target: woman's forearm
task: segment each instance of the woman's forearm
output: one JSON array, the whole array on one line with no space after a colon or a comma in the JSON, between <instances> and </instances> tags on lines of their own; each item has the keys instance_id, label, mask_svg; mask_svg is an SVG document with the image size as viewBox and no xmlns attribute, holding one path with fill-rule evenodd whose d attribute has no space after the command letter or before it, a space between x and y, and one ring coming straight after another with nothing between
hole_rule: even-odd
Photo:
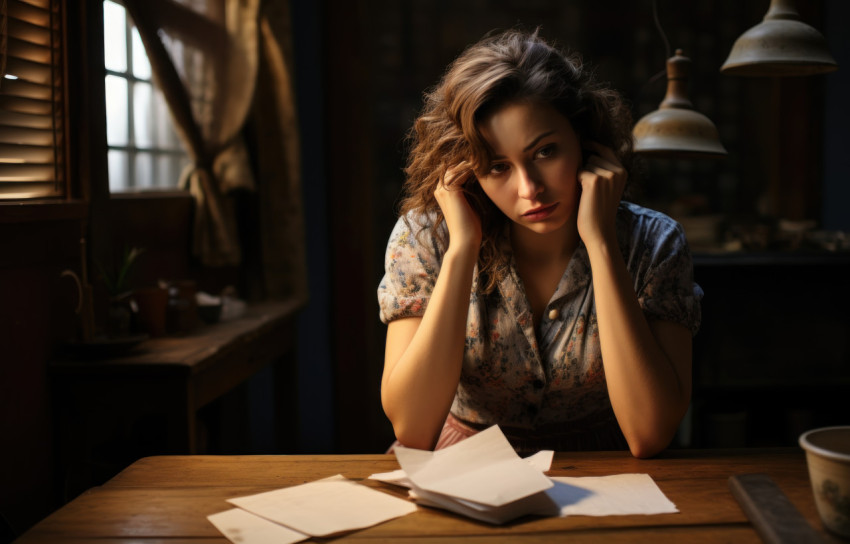
<instances>
[{"instance_id":1,"label":"woman's forearm","mask_svg":"<svg viewBox=\"0 0 850 544\"><path fill-rule=\"evenodd\" d=\"M635 457L653 456L669 444L689 404L691 380L690 371L690 350L683 347L685 342L690 343L690 335L684 327L675 327L672 337L667 335L662 342L655 336L640 307L626 266L616 245L600 243L588 248L592 271L600 344L610 399L619 424Z\"/></svg>"},{"instance_id":2,"label":"woman's forearm","mask_svg":"<svg viewBox=\"0 0 850 544\"><path fill-rule=\"evenodd\" d=\"M451 406L460 378L473 273L479 247L464 249L450 246L444 257L441 269L423 317L389 324L385 367L382 383L382 403L385 412L392 423L397 439L404 445L424 449L433 447Z\"/></svg>"}]
</instances>

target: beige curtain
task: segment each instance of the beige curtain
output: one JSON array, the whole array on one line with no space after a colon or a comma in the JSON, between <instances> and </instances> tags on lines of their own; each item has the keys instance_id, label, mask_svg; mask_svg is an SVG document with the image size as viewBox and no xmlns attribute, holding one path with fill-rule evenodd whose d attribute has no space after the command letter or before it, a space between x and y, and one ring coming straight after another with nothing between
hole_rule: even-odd
<instances>
[{"instance_id":1,"label":"beige curtain","mask_svg":"<svg viewBox=\"0 0 850 544\"><path fill-rule=\"evenodd\" d=\"M193 161L181 180L197 200L193 251L206 266L239 265L241 257L234 212L225 194L239 188L258 191L261 259L264 294L270 298L306 294L306 264L300 183L299 140L294 92L289 0L123 0L126 7L137 25L156 77ZM251 150L258 180L253 177L250 158L241 134L249 117L255 131L256 149Z\"/></svg>"},{"instance_id":2,"label":"beige curtain","mask_svg":"<svg viewBox=\"0 0 850 544\"><path fill-rule=\"evenodd\" d=\"M157 80L193 162L184 173L181 182L197 200L193 249L203 264L210 266L236 265L240 263L241 255L234 213L224 196L228 191L238 188L254 189L254 181L248 158L240 132L250 109L255 88L258 62L258 17L260 0L123 0L138 29Z\"/></svg>"}]
</instances>

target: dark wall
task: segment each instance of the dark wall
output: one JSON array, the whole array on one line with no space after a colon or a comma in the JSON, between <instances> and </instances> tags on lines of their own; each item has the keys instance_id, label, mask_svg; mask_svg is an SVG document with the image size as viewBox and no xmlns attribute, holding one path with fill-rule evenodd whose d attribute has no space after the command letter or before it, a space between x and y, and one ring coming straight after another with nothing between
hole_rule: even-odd
<instances>
[{"instance_id":1,"label":"dark wall","mask_svg":"<svg viewBox=\"0 0 850 544\"><path fill-rule=\"evenodd\" d=\"M291 9L296 70L295 79L301 141L301 167L307 252L308 285L310 301L299 318L299 340L303 348L299 350L299 414L300 428L298 440L301 451L312 453L325 453L333 451L335 446L334 425L334 392L331 337L331 310L329 234L329 192L327 180L327 152L324 144L328 128L325 122L325 83L324 57L329 46L325 39L324 26L327 15L322 2L292 2Z\"/></svg>"},{"instance_id":2,"label":"dark wall","mask_svg":"<svg viewBox=\"0 0 850 544\"><path fill-rule=\"evenodd\" d=\"M850 340L850 316L846 310L850 297L850 253L828 254L813 252L749 252L698 256L695 268L695 280L707 291L702 306L703 324L694 342L694 391L689 423L690 445L698 447L795 446L802 431L822 426L845 425L850 419Z\"/></svg>"},{"instance_id":3,"label":"dark wall","mask_svg":"<svg viewBox=\"0 0 850 544\"><path fill-rule=\"evenodd\" d=\"M2 438L0 464L0 542L7 524L15 532L25 529L57 506L52 418L46 363L56 342L74 337L74 309L77 303L75 286L69 278L60 276L64 269L80 272L80 240L83 230L82 209L74 208L47 220L37 215L31 220L0 221L0 380L0 431ZM0 209L4 220L15 218L14 210Z\"/></svg>"},{"instance_id":4,"label":"dark wall","mask_svg":"<svg viewBox=\"0 0 850 544\"><path fill-rule=\"evenodd\" d=\"M850 214L847 210L847 204L850 200L850 186L847 182L847 172L850 172L850 155L846 151L846 128L850 119L850 104L845 98L850 95L850 45L845 29L850 18L850 3L840 0L829 0L826 4L824 29L830 44L831 51L840 67L838 71L826 76L827 87L825 99L825 107L829 114L824 117L824 143L823 152L824 168L822 208L822 223L824 228L834 230L850 231Z\"/></svg>"}]
</instances>

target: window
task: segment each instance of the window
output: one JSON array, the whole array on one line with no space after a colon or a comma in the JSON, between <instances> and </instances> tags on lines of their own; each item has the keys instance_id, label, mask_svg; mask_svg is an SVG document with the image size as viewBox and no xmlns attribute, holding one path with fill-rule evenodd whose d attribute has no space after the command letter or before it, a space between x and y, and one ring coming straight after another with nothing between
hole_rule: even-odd
<instances>
[{"instance_id":1,"label":"window","mask_svg":"<svg viewBox=\"0 0 850 544\"><path fill-rule=\"evenodd\" d=\"M66 164L66 111L64 61L62 48L64 25L61 2L54 0L3 0L0 4L0 200L43 198L63 198L68 194Z\"/></svg>"},{"instance_id":2,"label":"window","mask_svg":"<svg viewBox=\"0 0 850 544\"><path fill-rule=\"evenodd\" d=\"M164 97L153 81L151 68L138 32L122 6L111 0L105 0L103 4L104 28L104 50L109 186L111 192L118 192L145 189L171 189L176 188L182 169L190 162L175 131Z\"/></svg>"}]
</instances>

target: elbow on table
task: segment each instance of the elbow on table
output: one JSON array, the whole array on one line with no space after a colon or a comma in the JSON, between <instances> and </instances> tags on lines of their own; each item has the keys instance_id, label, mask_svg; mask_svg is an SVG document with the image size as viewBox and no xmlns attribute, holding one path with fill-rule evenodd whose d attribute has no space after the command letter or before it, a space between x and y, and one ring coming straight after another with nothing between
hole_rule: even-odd
<instances>
[{"instance_id":1,"label":"elbow on table","mask_svg":"<svg viewBox=\"0 0 850 544\"><path fill-rule=\"evenodd\" d=\"M637 458L646 458L653 457L666 449L673 441L689 406L689 396L686 403L677 409L673 410L659 406L654 412L650 410L637 417L630 418L620 422L620 427L625 437L632 455Z\"/></svg>"},{"instance_id":2,"label":"elbow on table","mask_svg":"<svg viewBox=\"0 0 850 544\"><path fill-rule=\"evenodd\" d=\"M428 433L422 431L421 429L413 428L409 425L405 425L397 422L392 422L394 432L396 439L401 445L405 447L423 450L432 450L436 444L438 436L433 436Z\"/></svg>"},{"instance_id":3,"label":"elbow on table","mask_svg":"<svg viewBox=\"0 0 850 544\"><path fill-rule=\"evenodd\" d=\"M410 448L425 450L430 450L435 447L441 427L431 432L424 428L422 423L418 421L412 421L397 414L393 414L385 409L385 412L389 419L392 425L396 440L403 446Z\"/></svg>"},{"instance_id":4,"label":"elbow on table","mask_svg":"<svg viewBox=\"0 0 850 544\"><path fill-rule=\"evenodd\" d=\"M658 454L666 448L668 444L655 444L646 442L648 443L629 443L630 452L635 458L642 459L651 458Z\"/></svg>"},{"instance_id":5,"label":"elbow on table","mask_svg":"<svg viewBox=\"0 0 850 544\"><path fill-rule=\"evenodd\" d=\"M400 445L409 448L423 450L433 450L434 446L434 442L426 439L421 439L421 437L401 438L400 439L397 434L397 439Z\"/></svg>"},{"instance_id":6,"label":"elbow on table","mask_svg":"<svg viewBox=\"0 0 850 544\"><path fill-rule=\"evenodd\" d=\"M672 441L675 434L675 429L671 432L653 432L645 436L627 438L630 452L635 458L643 459L653 457L666 449Z\"/></svg>"},{"instance_id":7,"label":"elbow on table","mask_svg":"<svg viewBox=\"0 0 850 544\"><path fill-rule=\"evenodd\" d=\"M437 424L436 428L430 428L434 423L423 417L421 413L407 409L398 403L394 404L382 390L382 403L384 412L391 423L396 440L405 447L426 450L430 450L434 448L439 437L445 417Z\"/></svg>"}]
</instances>

